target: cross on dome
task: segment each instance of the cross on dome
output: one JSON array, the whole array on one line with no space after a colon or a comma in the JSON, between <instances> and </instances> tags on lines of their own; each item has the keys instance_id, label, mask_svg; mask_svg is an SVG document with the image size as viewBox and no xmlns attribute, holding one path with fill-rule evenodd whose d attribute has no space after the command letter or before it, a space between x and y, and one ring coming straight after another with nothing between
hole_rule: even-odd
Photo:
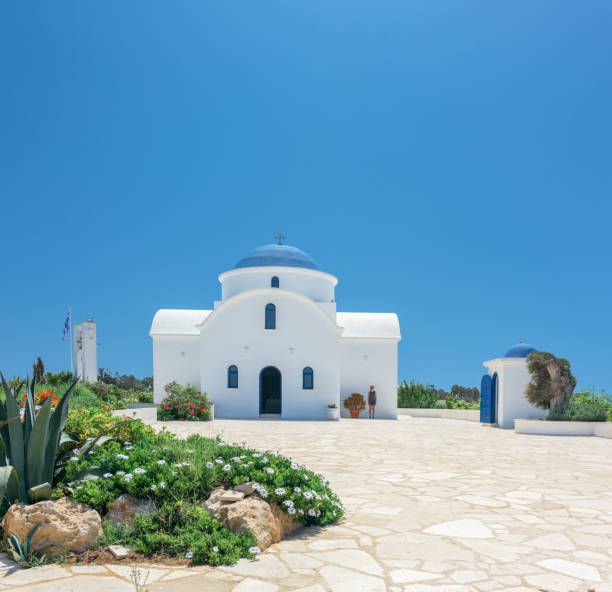
<instances>
[{"instance_id":1,"label":"cross on dome","mask_svg":"<svg viewBox=\"0 0 612 592\"><path fill-rule=\"evenodd\" d=\"M279 232L274 238L277 240L279 245L282 245L283 243L282 241L286 238L283 234Z\"/></svg>"}]
</instances>

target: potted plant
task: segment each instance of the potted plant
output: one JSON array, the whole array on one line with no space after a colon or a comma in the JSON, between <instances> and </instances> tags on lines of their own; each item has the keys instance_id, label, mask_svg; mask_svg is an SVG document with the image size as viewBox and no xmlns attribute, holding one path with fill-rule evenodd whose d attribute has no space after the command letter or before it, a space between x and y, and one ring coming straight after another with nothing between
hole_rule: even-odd
<instances>
[{"instance_id":1,"label":"potted plant","mask_svg":"<svg viewBox=\"0 0 612 592\"><path fill-rule=\"evenodd\" d=\"M337 404L335 403L329 403L327 407L326 412L327 419L332 420L339 420L339 409Z\"/></svg>"},{"instance_id":2,"label":"potted plant","mask_svg":"<svg viewBox=\"0 0 612 592\"><path fill-rule=\"evenodd\" d=\"M346 409L348 409L352 418L358 419L360 411L365 408L365 399L361 394L357 393L353 393L343 401L343 404Z\"/></svg>"}]
</instances>

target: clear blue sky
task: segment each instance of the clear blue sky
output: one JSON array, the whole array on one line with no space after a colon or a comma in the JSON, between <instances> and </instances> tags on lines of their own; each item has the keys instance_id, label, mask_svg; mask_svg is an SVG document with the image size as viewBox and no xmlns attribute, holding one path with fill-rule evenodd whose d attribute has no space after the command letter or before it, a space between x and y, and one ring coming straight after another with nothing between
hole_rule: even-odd
<instances>
[{"instance_id":1,"label":"clear blue sky","mask_svg":"<svg viewBox=\"0 0 612 592\"><path fill-rule=\"evenodd\" d=\"M221 292L216 276L279 231L339 278L337 297L340 311L397 311L401 324L399 378L415 378L441 386L479 384L483 361L499 356L521 336L536 347L569 359L580 384L612 390L612 203L612 3L607 1L419 2L390 1L226 2L79 1L6 3L0 11L0 170L1 214L0 369L9 375L27 373L38 354L52 371L69 366L68 346L60 339L69 300L77 323L92 315L98 323L99 365L144 377L153 371L149 326L157 308L210 308Z\"/></svg>"}]
</instances>

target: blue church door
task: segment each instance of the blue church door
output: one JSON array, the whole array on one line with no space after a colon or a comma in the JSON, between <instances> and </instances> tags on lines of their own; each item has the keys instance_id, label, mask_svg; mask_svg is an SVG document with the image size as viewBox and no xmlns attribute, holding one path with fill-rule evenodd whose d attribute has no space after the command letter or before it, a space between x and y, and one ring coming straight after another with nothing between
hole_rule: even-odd
<instances>
[{"instance_id":1,"label":"blue church door","mask_svg":"<svg viewBox=\"0 0 612 592\"><path fill-rule=\"evenodd\" d=\"M496 423L496 408L497 374L496 372L493 377L493 378L487 374L483 376L481 381L480 406L480 423Z\"/></svg>"}]
</instances>

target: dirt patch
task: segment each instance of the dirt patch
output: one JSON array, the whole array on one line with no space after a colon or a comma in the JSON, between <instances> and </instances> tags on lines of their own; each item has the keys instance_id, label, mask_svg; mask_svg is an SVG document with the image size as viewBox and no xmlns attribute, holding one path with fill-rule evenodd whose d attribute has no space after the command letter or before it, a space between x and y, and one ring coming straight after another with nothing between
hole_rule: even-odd
<instances>
[{"instance_id":1,"label":"dirt patch","mask_svg":"<svg viewBox=\"0 0 612 592\"><path fill-rule=\"evenodd\" d=\"M124 564L132 564L136 563L143 564L161 564L176 567L183 567L191 565L190 559L179 557L170 557L160 554L156 554L147 556L138 551L130 551L126 558L119 560L114 557L110 551L105 550L89 550L81 554L71 554L66 557L66 564L73 564L77 563L85 565Z\"/></svg>"}]
</instances>

